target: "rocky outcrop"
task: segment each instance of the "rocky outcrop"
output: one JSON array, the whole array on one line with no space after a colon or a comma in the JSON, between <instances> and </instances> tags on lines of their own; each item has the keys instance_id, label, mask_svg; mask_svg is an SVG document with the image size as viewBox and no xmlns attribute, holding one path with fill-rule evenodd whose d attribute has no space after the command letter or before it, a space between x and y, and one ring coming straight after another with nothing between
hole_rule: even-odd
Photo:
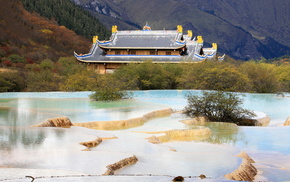
<instances>
[{"instance_id":1,"label":"rocky outcrop","mask_svg":"<svg viewBox=\"0 0 290 182\"><path fill-rule=\"evenodd\" d=\"M85 146L85 148L86 146L88 151L89 149L97 146L102 142L102 138L99 138L99 136L96 140L85 142L81 142L80 144Z\"/></svg>"},{"instance_id":2,"label":"rocky outcrop","mask_svg":"<svg viewBox=\"0 0 290 182\"><path fill-rule=\"evenodd\" d=\"M238 169L229 174L225 175L225 177L229 180L246 181L252 181L254 180L256 175L257 175L257 169L251 164L255 162L244 152L242 152L236 156L243 158L243 160L241 164Z\"/></svg>"},{"instance_id":3,"label":"rocky outcrop","mask_svg":"<svg viewBox=\"0 0 290 182\"><path fill-rule=\"evenodd\" d=\"M254 119L245 119L238 124L240 126L268 126L270 122L270 120L269 116L265 116L260 118Z\"/></svg>"},{"instance_id":4,"label":"rocky outcrop","mask_svg":"<svg viewBox=\"0 0 290 182\"><path fill-rule=\"evenodd\" d=\"M102 175L114 175L115 171L130 165L135 164L138 160L138 159L134 154L134 156L127 158L121 160L113 164L111 164L107 166L106 165L107 169L107 171Z\"/></svg>"},{"instance_id":5,"label":"rocky outcrop","mask_svg":"<svg viewBox=\"0 0 290 182\"><path fill-rule=\"evenodd\" d=\"M173 182L183 182L184 181L184 177L180 176L175 177L172 181Z\"/></svg>"},{"instance_id":6,"label":"rocky outcrop","mask_svg":"<svg viewBox=\"0 0 290 182\"><path fill-rule=\"evenodd\" d=\"M73 126L73 125L70 119L66 117L59 117L57 118L52 118L48 119L42 123L34 126L35 127L69 127Z\"/></svg>"},{"instance_id":7,"label":"rocky outcrop","mask_svg":"<svg viewBox=\"0 0 290 182\"><path fill-rule=\"evenodd\" d=\"M260 118L256 119L255 126L268 126L270 122L270 117L268 116L267 116Z\"/></svg>"},{"instance_id":8,"label":"rocky outcrop","mask_svg":"<svg viewBox=\"0 0 290 182\"><path fill-rule=\"evenodd\" d=\"M284 124L284 126L286 126L290 125L290 117L288 117Z\"/></svg>"},{"instance_id":9,"label":"rocky outcrop","mask_svg":"<svg viewBox=\"0 0 290 182\"><path fill-rule=\"evenodd\" d=\"M240 126L268 126L270 122L270 117L267 115L263 113L259 112L260 114L260 116L256 118L250 119L245 119L236 124ZM191 119L179 121L181 122L188 125L204 125L208 122L211 122L207 117L203 116L199 117L195 117Z\"/></svg>"},{"instance_id":10,"label":"rocky outcrop","mask_svg":"<svg viewBox=\"0 0 290 182\"><path fill-rule=\"evenodd\" d=\"M80 126L89 128L93 129L104 130L115 130L126 129L140 126L144 124L147 121L154 118L166 116L170 115L173 112L171 108L166 108L168 109L165 109L153 111L142 116L143 117L129 119L127 120L107 121L99 121L84 123L74 123L74 126Z\"/></svg>"}]
</instances>

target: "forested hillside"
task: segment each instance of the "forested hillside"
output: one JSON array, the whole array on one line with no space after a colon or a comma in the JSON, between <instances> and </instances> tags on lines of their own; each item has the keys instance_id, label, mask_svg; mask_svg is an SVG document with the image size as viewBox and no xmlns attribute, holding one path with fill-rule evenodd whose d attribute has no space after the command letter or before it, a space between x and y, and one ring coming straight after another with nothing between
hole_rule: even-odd
<instances>
[{"instance_id":1,"label":"forested hillside","mask_svg":"<svg viewBox=\"0 0 290 182\"><path fill-rule=\"evenodd\" d=\"M99 20L94 17L89 13L68 0L22 0L25 8L30 11L39 13L41 16L46 17L52 20L55 20L58 24L66 27L71 30L72 30L78 34L90 39L97 34L101 38L107 38L110 36L109 32L105 27L105 26L100 23Z\"/></svg>"},{"instance_id":2,"label":"forested hillside","mask_svg":"<svg viewBox=\"0 0 290 182\"><path fill-rule=\"evenodd\" d=\"M63 56L73 55L74 50L88 52L91 42L89 39L79 36L74 32L68 29L64 26L60 26L56 21L50 20L35 13L31 13L25 10L22 4L21 0L8 0L10 1L0 0L0 59L3 61L15 63L26 63L28 59L31 62L39 62L45 59L50 59L54 61ZM16 55L21 58L15 60Z\"/></svg>"},{"instance_id":3,"label":"forested hillside","mask_svg":"<svg viewBox=\"0 0 290 182\"><path fill-rule=\"evenodd\" d=\"M84 52L88 52L91 45L91 40L77 34L66 27L65 22L70 22L73 20L81 22L87 18L92 19L89 21L94 22L96 19L69 1L59 1L53 7L54 10L64 9L69 12L57 11L60 13L65 14L65 16L53 17L57 15L51 13L50 19L40 15L33 7L37 7L39 1L26 1L26 6L30 6L31 12L27 11L23 6L22 0L0 0L0 92L15 91L52 91L60 90L61 83L65 82L68 76L76 73L84 76L88 76L85 65L79 65L73 56L73 51ZM52 1L45 1L41 5L45 12L50 12ZM94 34L99 34L95 28L89 33ZM108 31L102 27L103 32ZM67 5L70 9L65 9ZM72 16L71 12L76 12ZM87 83L83 82L79 86ZM81 74L82 70L85 74ZM71 5L70 7L67 3Z\"/></svg>"},{"instance_id":4,"label":"forested hillside","mask_svg":"<svg viewBox=\"0 0 290 182\"><path fill-rule=\"evenodd\" d=\"M213 42L219 43L219 52L225 53L236 59L248 60L253 59L259 59L262 57L268 59L290 54L290 21L289 0L257 0L253 1L211 0L116 0L71 0L88 11L99 18L108 28L115 24L119 26L119 29L140 29L147 21L153 29L175 29L176 25L182 24L185 30L193 30L194 35L202 35L208 46Z\"/></svg>"}]
</instances>

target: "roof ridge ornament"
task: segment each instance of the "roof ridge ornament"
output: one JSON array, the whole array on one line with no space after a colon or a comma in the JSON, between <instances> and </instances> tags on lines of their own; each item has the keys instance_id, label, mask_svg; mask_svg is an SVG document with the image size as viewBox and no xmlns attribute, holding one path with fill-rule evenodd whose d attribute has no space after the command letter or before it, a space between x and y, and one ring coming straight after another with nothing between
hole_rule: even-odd
<instances>
[{"instance_id":1,"label":"roof ridge ornament","mask_svg":"<svg viewBox=\"0 0 290 182\"><path fill-rule=\"evenodd\" d=\"M112 33L116 33L118 30L118 29L117 25L113 25L112 28Z\"/></svg>"},{"instance_id":2,"label":"roof ridge ornament","mask_svg":"<svg viewBox=\"0 0 290 182\"><path fill-rule=\"evenodd\" d=\"M146 31L151 31L151 28L149 24L148 23L147 21L146 24L143 26L143 30Z\"/></svg>"}]
</instances>

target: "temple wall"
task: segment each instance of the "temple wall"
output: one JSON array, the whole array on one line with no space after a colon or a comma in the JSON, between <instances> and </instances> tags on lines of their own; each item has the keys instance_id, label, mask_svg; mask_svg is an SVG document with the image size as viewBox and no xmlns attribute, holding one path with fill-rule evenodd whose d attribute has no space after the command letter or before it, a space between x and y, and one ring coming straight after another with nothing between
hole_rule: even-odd
<instances>
[{"instance_id":1,"label":"temple wall","mask_svg":"<svg viewBox=\"0 0 290 182\"><path fill-rule=\"evenodd\" d=\"M125 64L123 63L91 63L93 64L88 64L87 67L88 69L93 70L100 74L104 74L109 73L114 70L122 66L123 65Z\"/></svg>"},{"instance_id":2,"label":"temple wall","mask_svg":"<svg viewBox=\"0 0 290 182\"><path fill-rule=\"evenodd\" d=\"M130 51L126 50L107 50L106 53L108 55L180 55L180 50L156 50L158 51L154 50L128 50Z\"/></svg>"},{"instance_id":3,"label":"temple wall","mask_svg":"<svg viewBox=\"0 0 290 182\"><path fill-rule=\"evenodd\" d=\"M158 55L168 55L167 52L170 52L169 56L170 55L180 55L179 52L179 50L174 51L174 50L167 51L165 50L158 50Z\"/></svg>"}]
</instances>

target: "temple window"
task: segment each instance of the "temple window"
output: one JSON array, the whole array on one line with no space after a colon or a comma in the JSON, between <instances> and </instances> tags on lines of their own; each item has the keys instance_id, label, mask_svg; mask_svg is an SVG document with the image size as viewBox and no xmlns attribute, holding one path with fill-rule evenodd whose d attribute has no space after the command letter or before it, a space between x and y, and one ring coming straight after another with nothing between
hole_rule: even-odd
<instances>
[{"instance_id":1,"label":"temple window","mask_svg":"<svg viewBox=\"0 0 290 182\"><path fill-rule=\"evenodd\" d=\"M118 50L116 50L115 53L115 55L120 55L122 53Z\"/></svg>"},{"instance_id":2,"label":"temple window","mask_svg":"<svg viewBox=\"0 0 290 182\"><path fill-rule=\"evenodd\" d=\"M131 55L136 55L136 51L134 50L132 50L130 51Z\"/></svg>"},{"instance_id":3,"label":"temple window","mask_svg":"<svg viewBox=\"0 0 290 182\"><path fill-rule=\"evenodd\" d=\"M150 50L150 55L155 55L155 51L153 49L151 52Z\"/></svg>"},{"instance_id":4,"label":"temple window","mask_svg":"<svg viewBox=\"0 0 290 182\"><path fill-rule=\"evenodd\" d=\"M171 51L166 51L166 55L171 55Z\"/></svg>"}]
</instances>

